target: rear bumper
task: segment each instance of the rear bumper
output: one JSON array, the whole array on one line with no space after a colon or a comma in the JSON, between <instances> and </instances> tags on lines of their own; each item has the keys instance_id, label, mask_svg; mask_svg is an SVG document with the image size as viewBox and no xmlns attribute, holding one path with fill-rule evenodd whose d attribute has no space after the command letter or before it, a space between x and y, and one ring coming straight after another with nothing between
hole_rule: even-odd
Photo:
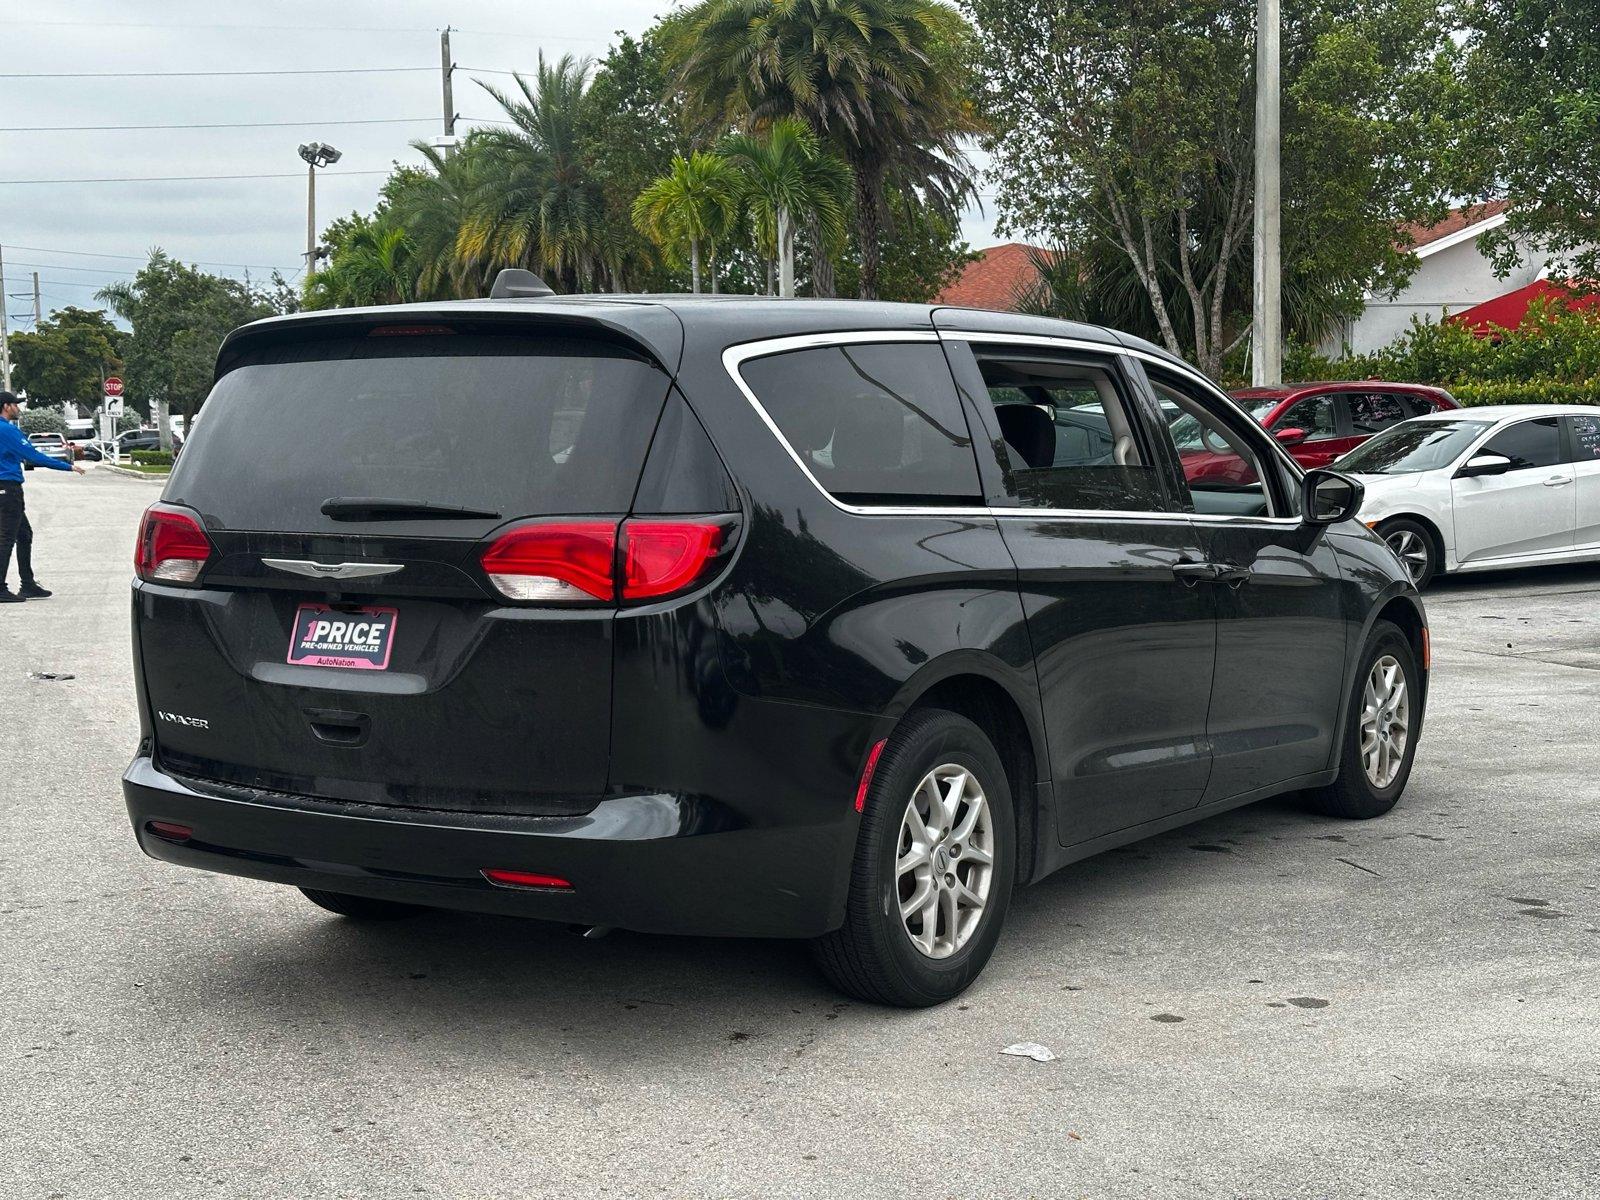
<instances>
[{"instance_id":1,"label":"rear bumper","mask_svg":"<svg viewBox=\"0 0 1600 1200\"><path fill-rule=\"evenodd\" d=\"M612 797L584 816L535 818L411 812L261 793L241 793L167 775L147 756L132 761L122 781L130 819L144 853L166 862L279 883L446 908L661 933L709 936L812 937L841 925L857 821L851 811L827 825L740 826L722 806L704 798L661 794ZM537 872L571 881L570 891L511 889L490 884L480 872L492 868ZM181 843L152 832L151 821L186 825L194 834Z\"/></svg>"}]
</instances>

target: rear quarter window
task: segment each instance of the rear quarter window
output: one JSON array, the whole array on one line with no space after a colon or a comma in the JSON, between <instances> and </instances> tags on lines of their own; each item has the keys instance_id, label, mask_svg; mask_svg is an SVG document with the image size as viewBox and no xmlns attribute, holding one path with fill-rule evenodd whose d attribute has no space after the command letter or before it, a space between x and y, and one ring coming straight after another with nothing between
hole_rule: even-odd
<instances>
[{"instance_id":1,"label":"rear quarter window","mask_svg":"<svg viewBox=\"0 0 1600 1200\"><path fill-rule=\"evenodd\" d=\"M350 525L322 515L321 504L332 497L382 497L492 511L502 517L627 512L670 383L665 373L644 358L609 343L567 336L441 334L351 337L268 346L251 353L217 382L168 485L167 496L198 509L216 529L350 532Z\"/></svg>"},{"instance_id":2,"label":"rear quarter window","mask_svg":"<svg viewBox=\"0 0 1600 1200\"><path fill-rule=\"evenodd\" d=\"M841 344L780 353L748 360L740 368L743 379L806 469L831 494L847 503L981 503L982 493L969 429L942 350L935 342Z\"/></svg>"}]
</instances>

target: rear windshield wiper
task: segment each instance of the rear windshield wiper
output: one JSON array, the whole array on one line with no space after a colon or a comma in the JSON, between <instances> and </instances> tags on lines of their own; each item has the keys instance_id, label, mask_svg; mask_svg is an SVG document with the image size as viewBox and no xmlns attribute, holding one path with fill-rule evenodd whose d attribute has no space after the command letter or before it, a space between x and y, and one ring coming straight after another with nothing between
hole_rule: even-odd
<instances>
[{"instance_id":1,"label":"rear windshield wiper","mask_svg":"<svg viewBox=\"0 0 1600 1200\"><path fill-rule=\"evenodd\" d=\"M502 515L497 511L455 505L441 504L428 501L378 497L334 497L323 501L320 512L335 520L398 520L411 518L448 520L455 519L498 519Z\"/></svg>"}]
</instances>

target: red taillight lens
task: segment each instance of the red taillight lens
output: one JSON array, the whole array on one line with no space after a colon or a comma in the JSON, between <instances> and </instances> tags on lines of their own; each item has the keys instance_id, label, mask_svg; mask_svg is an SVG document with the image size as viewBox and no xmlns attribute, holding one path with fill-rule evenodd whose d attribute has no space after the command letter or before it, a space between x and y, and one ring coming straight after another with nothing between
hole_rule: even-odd
<instances>
[{"instance_id":1,"label":"red taillight lens","mask_svg":"<svg viewBox=\"0 0 1600 1200\"><path fill-rule=\"evenodd\" d=\"M192 827L172 822L156 820L149 820L146 826L147 830L153 834L167 841L182 842L190 840L193 835Z\"/></svg>"},{"instance_id":2,"label":"red taillight lens","mask_svg":"<svg viewBox=\"0 0 1600 1200\"><path fill-rule=\"evenodd\" d=\"M479 560L494 587L509 599L537 603L610 603L656 599L681 592L702 581L716 567L728 545L733 520L670 520L634 518L623 521L585 521L534 523L513 528L494 541Z\"/></svg>"},{"instance_id":3,"label":"red taillight lens","mask_svg":"<svg viewBox=\"0 0 1600 1200\"><path fill-rule=\"evenodd\" d=\"M613 601L615 597L614 569L616 542L615 521L534 524L514 528L497 539L482 556L481 563L492 584L509 599L540 602L568 602Z\"/></svg>"},{"instance_id":4,"label":"red taillight lens","mask_svg":"<svg viewBox=\"0 0 1600 1200\"><path fill-rule=\"evenodd\" d=\"M491 883L508 887L546 889L572 889L572 884L566 879L547 874L515 870L499 869L485 869L481 872Z\"/></svg>"},{"instance_id":5,"label":"red taillight lens","mask_svg":"<svg viewBox=\"0 0 1600 1200\"><path fill-rule=\"evenodd\" d=\"M719 555L728 531L724 523L701 521L668 521L631 519L624 524L623 599L643 599L660 597L686 589L703 577Z\"/></svg>"},{"instance_id":6,"label":"red taillight lens","mask_svg":"<svg viewBox=\"0 0 1600 1200\"><path fill-rule=\"evenodd\" d=\"M136 547L135 564L137 577L147 581L186 584L194 584L212 552L211 544L197 516L187 510L158 502L145 511L141 524Z\"/></svg>"},{"instance_id":7,"label":"red taillight lens","mask_svg":"<svg viewBox=\"0 0 1600 1200\"><path fill-rule=\"evenodd\" d=\"M873 744L867 755L860 777L854 803L854 810L858 813L864 812L865 804L878 762L886 744L886 739L882 739Z\"/></svg>"}]
</instances>

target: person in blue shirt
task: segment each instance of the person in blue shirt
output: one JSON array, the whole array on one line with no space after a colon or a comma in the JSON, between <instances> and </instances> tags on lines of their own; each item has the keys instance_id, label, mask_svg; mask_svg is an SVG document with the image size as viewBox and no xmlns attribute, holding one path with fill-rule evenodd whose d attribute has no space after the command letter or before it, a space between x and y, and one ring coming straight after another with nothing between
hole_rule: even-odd
<instances>
[{"instance_id":1,"label":"person in blue shirt","mask_svg":"<svg viewBox=\"0 0 1600 1200\"><path fill-rule=\"evenodd\" d=\"M38 584L33 574L31 557L32 531L24 506L22 464L26 462L41 467L85 473L81 465L51 458L37 449L15 424L20 412L20 404L16 396L7 391L0 391L0 603L46 598L53 594ZM13 593L6 584L13 547L16 551L21 587Z\"/></svg>"}]
</instances>

